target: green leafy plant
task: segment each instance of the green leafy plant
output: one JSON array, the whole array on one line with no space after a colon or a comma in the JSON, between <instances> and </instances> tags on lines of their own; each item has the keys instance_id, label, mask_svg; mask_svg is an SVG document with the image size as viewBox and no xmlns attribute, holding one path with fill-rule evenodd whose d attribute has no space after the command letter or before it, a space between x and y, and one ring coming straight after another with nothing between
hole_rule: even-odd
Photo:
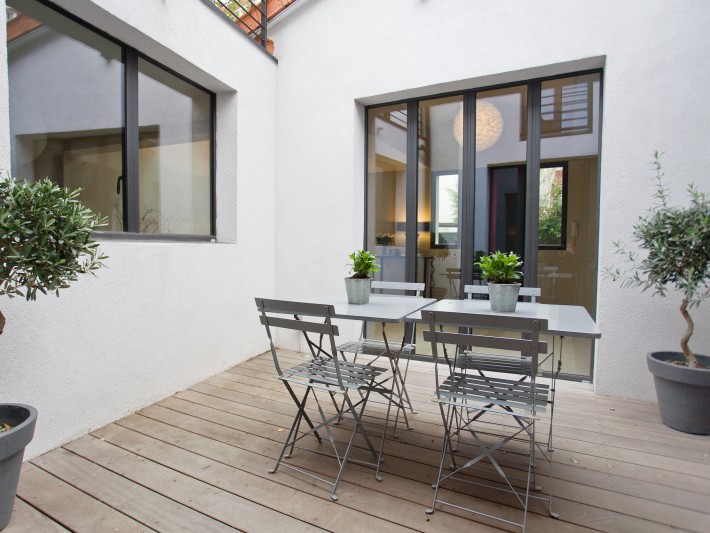
<instances>
[{"instance_id":1,"label":"green leafy plant","mask_svg":"<svg viewBox=\"0 0 710 533\"><path fill-rule=\"evenodd\" d=\"M692 183L687 188L691 202L685 207L669 206L669 191L664 187L660 153L655 151L652 164L656 173L656 191L654 196L656 203L633 227L633 240L644 253L628 249L624 243L618 240L613 242L617 253L624 257L628 267L624 269L617 267L604 268L605 277L621 282L621 287L641 287L641 291L652 290L654 295L665 297L670 287L683 295L680 311L688 326L679 343L688 366L701 367L688 344L694 330L694 323L688 311L710 296L710 198L707 193L700 193Z\"/></svg>"},{"instance_id":2,"label":"green leafy plant","mask_svg":"<svg viewBox=\"0 0 710 533\"><path fill-rule=\"evenodd\" d=\"M481 273L483 277L487 278L489 282L496 283L515 283L522 275L520 268L523 264L518 255L512 252L506 253L499 251L487 255L481 256L479 261L474 263L481 269Z\"/></svg>"},{"instance_id":3,"label":"green leafy plant","mask_svg":"<svg viewBox=\"0 0 710 533\"><path fill-rule=\"evenodd\" d=\"M379 272L379 266L376 262L376 257L372 252L365 250L360 250L350 254L349 257L352 262L348 264L353 275L350 277L357 278L366 278L370 277L370 273Z\"/></svg>"},{"instance_id":4,"label":"green leafy plant","mask_svg":"<svg viewBox=\"0 0 710 533\"><path fill-rule=\"evenodd\" d=\"M81 189L73 190L63 188L48 179L31 183L17 181L9 176L0 182L0 294L10 297L21 296L28 300L35 300L38 291L45 294L52 291L58 296L59 290L69 287L70 283L77 280L78 274L95 272L107 257L101 253L97 243L91 239L92 230L106 224L106 219L93 213L77 200ZM0 335L4 327L5 318L0 311Z\"/></svg>"}]
</instances>

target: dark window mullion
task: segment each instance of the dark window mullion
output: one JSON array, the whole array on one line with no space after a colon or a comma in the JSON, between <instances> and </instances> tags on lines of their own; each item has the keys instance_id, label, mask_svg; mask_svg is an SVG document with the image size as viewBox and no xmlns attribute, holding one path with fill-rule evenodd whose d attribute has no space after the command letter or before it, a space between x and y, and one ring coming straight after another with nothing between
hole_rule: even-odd
<instances>
[{"instance_id":1,"label":"dark window mullion","mask_svg":"<svg viewBox=\"0 0 710 533\"><path fill-rule=\"evenodd\" d=\"M538 239L539 205L540 146L541 106L541 85L540 80L529 82L528 89L528 125L527 161L526 170L526 208L524 260L524 281L526 286L537 286Z\"/></svg>"},{"instance_id":2,"label":"dark window mullion","mask_svg":"<svg viewBox=\"0 0 710 533\"><path fill-rule=\"evenodd\" d=\"M416 282L417 252L417 237L418 185L417 181L418 177L419 152L418 148L419 138L418 130L419 120L419 106L417 100L407 103L407 143L406 196L406 245L405 249L406 259L405 281Z\"/></svg>"},{"instance_id":3,"label":"dark window mullion","mask_svg":"<svg viewBox=\"0 0 710 533\"><path fill-rule=\"evenodd\" d=\"M124 54L124 148L123 156L124 165L124 189L123 193L124 219L124 231L138 233L140 229L139 220L139 195L138 156L139 144L138 99L138 55L135 49L126 47Z\"/></svg>"},{"instance_id":4,"label":"dark window mullion","mask_svg":"<svg viewBox=\"0 0 710 533\"><path fill-rule=\"evenodd\" d=\"M474 209L475 203L475 148L473 140L475 139L475 110L476 96L474 92L464 94L463 107L463 137L464 141L463 145L461 195L460 229L461 233L461 281L459 291L459 297L463 297L463 285L473 283L473 264L475 225Z\"/></svg>"},{"instance_id":5,"label":"dark window mullion","mask_svg":"<svg viewBox=\"0 0 710 533\"><path fill-rule=\"evenodd\" d=\"M216 94L210 93L211 118L210 137L210 230L211 236L216 238L217 234L216 221L217 214L216 197L216 124L217 120L216 101ZM362 249L367 249L366 246Z\"/></svg>"}]
</instances>

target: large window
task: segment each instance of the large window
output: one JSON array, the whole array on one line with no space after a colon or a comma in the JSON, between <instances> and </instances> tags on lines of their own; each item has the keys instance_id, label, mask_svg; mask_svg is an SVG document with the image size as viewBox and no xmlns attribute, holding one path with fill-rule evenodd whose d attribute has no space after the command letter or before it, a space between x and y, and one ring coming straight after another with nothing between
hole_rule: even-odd
<instances>
[{"instance_id":1,"label":"large window","mask_svg":"<svg viewBox=\"0 0 710 533\"><path fill-rule=\"evenodd\" d=\"M208 237L214 235L213 196L213 123L214 95L143 57L137 51L95 31L37 0L8 0L8 49L10 104L10 123L13 176L32 180L48 177L63 186L82 188L81 199L91 209L107 217L106 231L117 232Z\"/></svg>"},{"instance_id":2,"label":"large window","mask_svg":"<svg viewBox=\"0 0 710 533\"><path fill-rule=\"evenodd\" d=\"M497 250L516 253L524 258L524 286L541 288L540 303L583 305L593 316L596 310L599 186L599 135L601 100L601 72L594 71L546 79L536 79L368 108L367 246L393 226L397 258L398 280L426 282L425 294L437 298L461 298L464 285L486 283L474 261L483 255ZM589 379L592 374L592 341L565 339L565 363L561 373L572 379ZM553 372L549 359L543 371ZM417 340L417 352L427 347Z\"/></svg>"}]
</instances>

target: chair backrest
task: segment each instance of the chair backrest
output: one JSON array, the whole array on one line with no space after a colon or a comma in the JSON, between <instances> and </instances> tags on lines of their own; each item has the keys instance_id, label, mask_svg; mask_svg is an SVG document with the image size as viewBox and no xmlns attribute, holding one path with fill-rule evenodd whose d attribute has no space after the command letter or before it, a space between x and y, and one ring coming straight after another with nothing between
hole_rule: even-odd
<instances>
[{"instance_id":1,"label":"chair backrest","mask_svg":"<svg viewBox=\"0 0 710 533\"><path fill-rule=\"evenodd\" d=\"M533 379L537 371L539 353L547 353L547 343L539 340L540 333L547 331L547 320L506 315L494 315L482 313L461 313L438 311L428 311L424 308L422 312L423 321L430 327L424 333L424 340L431 342L437 382L439 385L438 369L439 355L438 346L448 344L473 350L477 348L503 350L528 356L532 359ZM497 331L495 336L469 333L473 328ZM523 332L523 338L506 336L498 332ZM443 326L453 326L458 331L446 331ZM455 364L449 364L450 370L454 372ZM458 349L453 352L459 354Z\"/></svg>"},{"instance_id":2,"label":"chair backrest","mask_svg":"<svg viewBox=\"0 0 710 533\"><path fill-rule=\"evenodd\" d=\"M314 358L324 354L334 360L339 384L343 389L340 373L335 341L334 337L339 334L338 327L332 323L332 318L335 312L332 305L260 298L255 298L261 324L265 326L276 370L279 376L283 375L272 334L272 328L295 330L303 333ZM321 342L313 343L308 337L309 333L320 335ZM322 347L324 337L328 342L330 352L325 351Z\"/></svg>"},{"instance_id":3,"label":"chair backrest","mask_svg":"<svg viewBox=\"0 0 710 533\"><path fill-rule=\"evenodd\" d=\"M474 294L483 295L489 294L488 285L464 285L464 292L467 296L468 299L472 299ZM536 298L541 296L541 289L537 287L521 287L520 289L519 296L531 297L531 302L536 303Z\"/></svg>"},{"instance_id":4,"label":"chair backrest","mask_svg":"<svg viewBox=\"0 0 710 533\"><path fill-rule=\"evenodd\" d=\"M378 281L373 280L371 284L372 290L387 291L396 291L400 293L404 292L404 295L409 295L406 293L412 292L416 293L412 296L421 297L425 287L425 283L411 282Z\"/></svg>"},{"instance_id":5,"label":"chair backrest","mask_svg":"<svg viewBox=\"0 0 710 533\"><path fill-rule=\"evenodd\" d=\"M469 349L482 348L508 351L517 353L531 358L533 373L537 372L539 354L547 352L547 343L540 340L540 333L547 331L547 320L543 319L505 315L495 315L484 313L455 313L444 311L428 311L425 307L422 311L422 320L429 325L429 329L424 332L424 340L432 343L432 352L434 356L434 362L437 362L437 344L451 344ZM501 332L523 332L522 338L508 336ZM477 330L494 330L496 335L475 333L473 327ZM451 326L458 327L458 331L446 331L442 326Z\"/></svg>"}]
</instances>

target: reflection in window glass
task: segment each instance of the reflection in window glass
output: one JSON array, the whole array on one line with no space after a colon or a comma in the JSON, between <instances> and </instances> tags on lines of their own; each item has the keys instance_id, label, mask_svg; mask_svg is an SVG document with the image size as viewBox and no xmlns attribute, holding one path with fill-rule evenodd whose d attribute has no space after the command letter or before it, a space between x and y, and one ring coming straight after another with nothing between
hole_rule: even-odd
<instances>
[{"instance_id":1,"label":"reflection in window glass","mask_svg":"<svg viewBox=\"0 0 710 533\"><path fill-rule=\"evenodd\" d=\"M555 249L564 249L566 236L566 192L565 165L553 165L547 164L540 169L539 197L538 243L540 248Z\"/></svg>"},{"instance_id":2,"label":"reflection in window glass","mask_svg":"<svg viewBox=\"0 0 710 533\"><path fill-rule=\"evenodd\" d=\"M123 65L121 61L121 47L103 38L37 2L31 1L10 0L8 4L10 16L7 25L12 173L17 178L38 179L48 177L63 186L82 189L81 201L94 211L109 218L108 231L123 231L122 192L119 182L122 171L122 135L123 127L122 94Z\"/></svg>"},{"instance_id":3,"label":"reflection in window glass","mask_svg":"<svg viewBox=\"0 0 710 533\"><path fill-rule=\"evenodd\" d=\"M145 233L158 233L204 235L210 235L211 214L210 209L210 156L211 99L210 94L182 80L146 60L139 59L138 91L139 95L139 170L140 232Z\"/></svg>"},{"instance_id":4,"label":"reflection in window glass","mask_svg":"<svg viewBox=\"0 0 710 533\"><path fill-rule=\"evenodd\" d=\"M459 175L446 173L432 173L432 240L431 244L433 248L440 247L456 248L460 246L458 230L459 220Z\"/></svg>"},{"instance_id":5,"label":"reflection in window glass","mask_svg":"<svg viewBox=\"0 0 710 533\"><path fill-rule=\"evenodd\" d=\"M368 249L373 250L381 267L380 272L375 274L376 279L388 281L405 281L406 217L406 169L407 114L406 103L368 110L368 212L367 229Z\"/></svg>"},{"instance_id":6,"label":"reflection in window glass","mask_svg":"<svg viewBox=\"0 0 710 533\"><path fill-rule=\"evenodd\" d=\"M417 281L425 283L427 296L438 298L458 298L460 293L461 269L459 214L463 151L463 96L448 97L424 100L419 103L417 216L418 220L417 251Z\"/></svg>"},{"instance_id":7,"label":"reflection in window glass","mask_svg":"<svg viewBox=\"0 0 710 533\"><path fill-rule=\"evenodd\" d=\"M474 257L498 250L524 256L525 233L525 164L527 156L527 143L520 134L526 127L522 119L527 113L527 85L478 92L476 96L476 156L474 224ZM480 272L476 269L474 273L474 283L482 283Z\"/></svg>"}]
</instances>

